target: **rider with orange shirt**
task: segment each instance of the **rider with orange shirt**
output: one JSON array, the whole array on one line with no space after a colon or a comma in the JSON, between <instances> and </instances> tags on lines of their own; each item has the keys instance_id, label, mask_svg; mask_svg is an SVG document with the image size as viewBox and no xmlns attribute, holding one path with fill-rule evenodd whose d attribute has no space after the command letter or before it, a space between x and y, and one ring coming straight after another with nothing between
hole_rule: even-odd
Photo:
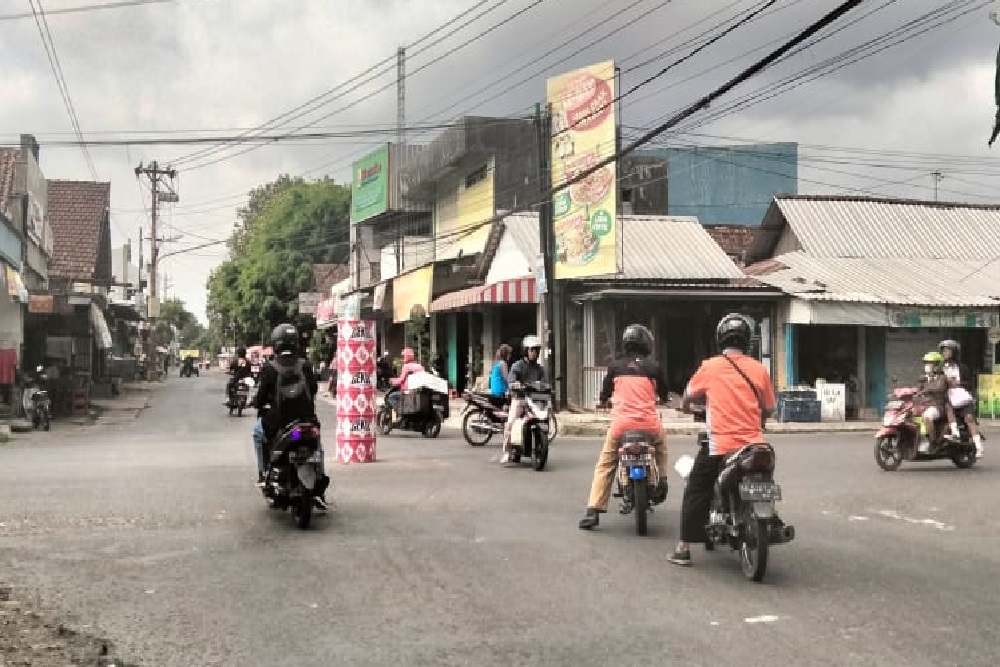
<instances>
[{"instance_id":1,"label":"rider with orange shirt","mask_svg":"<svg viewBox=\"0 0 1000 667\"><path fill-rule=\"evenodd\" d=\"M752 333L751 323L742 314L732 313L721 319L716 330L716 341L722 353L704 361L688 383L681 409L690 413L692 404L705 402L708 442L698 452L688 477L681 510L681 538L669 562L684 566L691 565L689 543L706 543L705 527L708 522L714 486L726 457L749 443L762 442L763 421L774 411L775 397L770 377L765 367L747 354Z\"/></svg>"},{"instance_id":2,"label":"rider with orange shirt","mask_svg":"<svg viewBox=\"0 0 1000 667\"><path fill-rule=\"evenodd\" d=\"M653 443L657 468L660 476L653 494L661 499L666 497L667 448L657 407L658 398L665 402L667 398L667 386L657 365L646 358L652 353L653 337L650 331L642 325L631 324L623 332L624 356L616 361L606 374L600 397L602 405L612 399L612 419L601 454L597 463L585 517L579 521L579 529L589 530L599 525L599 515L606 512L616 469L621 438L628 431L645 431L655 436Z\"/></svg>"}]
</instances>

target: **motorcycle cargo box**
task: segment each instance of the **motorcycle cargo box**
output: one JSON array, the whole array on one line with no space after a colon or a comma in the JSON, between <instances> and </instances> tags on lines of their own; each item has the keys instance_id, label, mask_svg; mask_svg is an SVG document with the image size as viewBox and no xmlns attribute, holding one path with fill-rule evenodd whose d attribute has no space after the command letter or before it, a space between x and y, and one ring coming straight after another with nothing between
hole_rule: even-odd
<instances>
[{"instance_id":1,"label":"motorcycle cargo box","mask_svg":"<svg viewBox=\"0 0 1000 667\"><path fill-rule=\"evenodd\" d=\"M401 407L403 415L408 415L423 414L432 410L431 392L424 389L416 389L418 390L409 391L402 394Z\"/></svg>"},{"instance_id":2,"label":"motorcycle cargo box","mask_svg":"<svg viewBox=\"0 0 1000 667\"><path fill-rule=\"evenodd\" d=\"M446 380L430 373L425 372L413 373L408 376L406 380L406 389L410 391L425 388L438 393L444 394L448 394L448 385Z\"/></svg>"}]
</instances>

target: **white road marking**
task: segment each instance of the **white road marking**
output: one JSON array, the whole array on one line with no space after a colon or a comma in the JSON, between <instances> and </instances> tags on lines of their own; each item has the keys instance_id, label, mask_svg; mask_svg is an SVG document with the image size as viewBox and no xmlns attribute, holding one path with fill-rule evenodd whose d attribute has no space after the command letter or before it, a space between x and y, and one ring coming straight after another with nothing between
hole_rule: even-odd
<instances>
[{"instance_id":1,"label":"white road marking","mask_svg":"<svg viewBox=\"0 0 1000 667\"><path fill-rule=\"evenodd\" d=\"M916 525L929 525L941 531L954 531L956 527L933 519L919 519L904 516L893 510L880 510L876 513L884 517L897 520Z\"/></svg>"},{"instance_id":2,"label":"white road marking","mask_svg":"<svg viewBox=\"0 0 1000 667\"><path fill-rule=\"evenodd\" d=\"M870 517L853 515L848 517L849 521L868 521Z\"/></svg>"},{"instance_id":3,"label":"white road marking","mask_svg":"<svg viewBox=\"0 0 1000 667\"><path fill-rule=\"evenodd\" d=\"M749 617L744 619L746 623L771 623L779 620L779 616L773 615L763 615L761 616L753 617Z\"/></svg>"}]
</instances>

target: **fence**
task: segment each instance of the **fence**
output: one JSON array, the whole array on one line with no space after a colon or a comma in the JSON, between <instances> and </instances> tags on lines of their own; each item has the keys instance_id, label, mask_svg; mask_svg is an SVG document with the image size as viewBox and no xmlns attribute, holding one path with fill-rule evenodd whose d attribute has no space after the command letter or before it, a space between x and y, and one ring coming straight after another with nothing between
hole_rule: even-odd
<instances>
[{"instance_id":1,"label":"fence","mask_svg":"<svg viewBox=\"0 0 1000 667\"><path fill-rule=\"evenodd\" d=\"M581 407L585 409L592 409L596 408L601 388L608 370L607 367L583 367L583 403Z\"/></svg>"}]
</instances>

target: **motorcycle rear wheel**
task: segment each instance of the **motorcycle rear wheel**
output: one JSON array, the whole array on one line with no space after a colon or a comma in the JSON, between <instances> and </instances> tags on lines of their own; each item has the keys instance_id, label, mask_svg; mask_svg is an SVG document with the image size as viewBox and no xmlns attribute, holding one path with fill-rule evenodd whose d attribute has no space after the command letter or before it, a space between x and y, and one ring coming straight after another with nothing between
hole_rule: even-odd
<instances>
[{"instance_id":1,"label":"motorcycle rear wheel","mask_svg":"<svg viewBox=\"0 0 1000 667\"><path fill-rule=\"evenodd\" d=\"M761 582L765 574L767 566L769 547L767 522L754 514L749 507L745 515L740 553L740 559L743 572L747 578L755 582Z\"/></svg>"},{"instance_id":2,"label":"motorcycle rear wheel","mask_svg":"<svg viewBox=\"0 0 1000 667\"><path fill-rule=\"evenodd\" d=\"M647 479L637 479L632 481L634 504L634 510L637 536L646 536L648 531L647 524L649 505L649 488Z\"/></svg>"},{"instance_id":3,"label":"motorcycle rear wheel","mask_svg":"<svg viewBox=\"0 0 1000 667\"><path fill-rule=\"evenodd\" d=\"M50 431L50 415L48 409L43 409L41 416L41 428L45 431Z\"/></svg>"},{"instance_id":4,"label":"motorcycle rear wheel","mask_svg":"<svg viewBox=\"0 0 1000 667\"><path fill-rule=\"evenodd\" d=\"M903 460L899 445L899 441L898 436L886 436L875 440L874 455L877 464L883 471L892 472L899 468Z\"/></svg>"},{"instance_id":5,"label":"motorcycle rear wheel","mask_svg":"<svg viewBox=\"0 0 1000 667\"><path fill-rule=\"evenodd\" d=\"M295 501L292 506L292 511L297 527L304 530L309 527L312 517L313 501L311 496L311 492L303 488L300 495Z\"/></svg>"},{"instance_id":6,"label":"motorcycle rear wheel","mask_svg":"<svg viewBox=\"0 0 1000 667\"><path fill-rule=\"evenodd\" d=\"M387 407L383 407L377 414L376 420L376 424L380 435L387 436L390 434L393 428L392 420L391 409Z\"/></svg>"},{"instance_id":7,"label":"motorcycle rear wheel","mask_svg":"<svg viewBox=\"0 0 1000 667\"><path fill-rule=\"evenodd\" d=\"M437 438L441 431L442 425L442 417L435 412L433 416L425 423L422 433L423 436L430 439Z\"/></svg>"},{"instance_id":8,"label":"motorcycle rear wheel","mask_svg":"<svg viewBox=\"0 0 1000 667\"><path fill-rule=\"evenodd\" d=\"M973 452L964 453L956 454L951 457L954 465L960 469L969 469L973 467L977 460L977 455Z\"/></svg>"},{"instance_id":9,"label":"motorcycle rear wheel","mask_svg":"<svg viewBox=\"0 0 1000 667\"><path fill-rule=\"evenodd\" d=\"M468 444L475 447L485 446L491 439L493 434L492 429L492 425L484 410L479 409L474 409L466 414L463 420L463 436ZM479 429L485 429L485 433L479 432L473 424L480 424Z\"/></svg>"}]
</instances>

